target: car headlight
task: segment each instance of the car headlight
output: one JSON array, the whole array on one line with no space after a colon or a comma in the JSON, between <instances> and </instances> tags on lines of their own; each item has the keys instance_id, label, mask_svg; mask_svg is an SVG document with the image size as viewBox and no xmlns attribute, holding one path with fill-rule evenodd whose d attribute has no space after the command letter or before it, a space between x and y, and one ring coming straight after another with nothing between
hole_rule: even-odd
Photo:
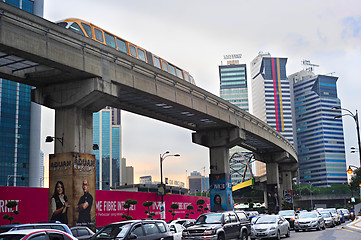
<instances>
[{"instance_id":1,"label":"car headlight","mask_svg":"<svg viewBox=\"0 0 361 240\"><path fill-rule=\"evenodd\" d=\"M314 221L311 222L313 223L318 223L318 221L316 220Z\"/></svg>"},{"instance_id":2,"label":"car headlight","mask_svg":"<svg viewBox=\"0 0 361 240\"><path fill-rule=\"evenodd\" d=\"M203 234L206 235L213 235L217 232L214 230L205 230Z\"/></svg>"},{"instance_id":3,"label":"car headlight","mask_svg":"<svg viewBox=\"0 0 361 240\"><path fill-rule=\"evenodd\" d=\"M275 230L276 228L274 226L269 229L271 230Z\"/></svg>"},{"instance_id":4,"label":"car headlight","mask_svg":"<svg viewBox=\"0 0 361 240\"><path fill-rule=\"evenodd\" d=\"M184 231L183 229L182 233L182 237L183 236L189 235L188 231Z\"/></svg>"}]
</instances>

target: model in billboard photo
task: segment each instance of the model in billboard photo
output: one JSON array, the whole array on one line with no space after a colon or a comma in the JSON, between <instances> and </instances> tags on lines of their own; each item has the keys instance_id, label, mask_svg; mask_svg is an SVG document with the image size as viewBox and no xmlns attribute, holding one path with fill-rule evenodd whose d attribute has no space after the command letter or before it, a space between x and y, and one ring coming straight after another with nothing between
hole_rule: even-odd
<instances>
[{"instance_id":1,"label":"model in billboard photo","mask_svg":"<svg viewBox=\"0 0 361 240\"><path fill-rule=\"evenodd\" d=\"M67 211L70 206L67 196L65 194L65 190L64 185L62 181L57 181L55 185L54 192L51 199L51 210L52 212L51 221L59 221L66 224L68 223Z\"/></svg>"},{"instance_id":2,"label":"model in billboard photo","mask_svg":"<svg viewBox=\"0 0 361 240\"><path fill-rule=\"evenodd\" d=\"M221 204L221 196L218 194L217 193L214 197L214 206L213 211L215 212L224 211L224 210Z\"/></svg>"},{"instance_id":3,"label":"model in billboard photo","mask_svg":"<svg viewBox=\"0 0 361 240\"><path fill-rule=\"evenodd\" d=\"M78 205L79 216L77 222L78 223L87 225L91 223L91 214L90 214L93 202L93 197L89 192L89 183L87 179L84 179L83 181L82 188L84 193L80 198Z\"/></svg>"}]
</instances>

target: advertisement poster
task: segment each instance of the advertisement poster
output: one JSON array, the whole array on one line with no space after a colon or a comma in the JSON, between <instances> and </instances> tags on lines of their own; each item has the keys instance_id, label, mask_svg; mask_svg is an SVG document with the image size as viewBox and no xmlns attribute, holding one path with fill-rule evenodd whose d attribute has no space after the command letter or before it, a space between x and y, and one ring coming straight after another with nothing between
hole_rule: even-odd
<instances>
[{"instance_id":1,"label":"advertisement poster","mask_svg":"<svg viewBox=\"0 0 361 240\"><path fill-rule=\"evenodd\" d=\"M228 210L233 210L232 188L230 175L228 174L210 174L210 193L211 211L216 212Z\"/></svg>"},{"instance_id":2,"label":"advertisement poster","mask_svg":"<svg viewBox=\"0 0 361 240\"><path fill-rule=\"evenodd\" d=\"M156 193L138 192L112 191L96 190L96 202L92 204L96 207L96 226L101 227L111 223L126 220L121 216L125 214L130 216L134 219L146 219L148 208L142 204L148 201L154 202L149 208L151 212L155 214L153 218L158 219L161 213L160 209L161 203L161 197ZM18 206L13 210L18 210L19 214L15 216L14 221L22 223L28 223L45 222L49 221L49 199L48 201L49 191L54 194L54 186L50 188L10 187L0 187L0 213L2 217L5 214L10 214L11 209L6 208L7 201L14 200L18 202ZM205 202L202 208L210 208L210 199L206 197L201 197L185 195L172 194L170 195L165 195L164 198L166 221L179 218L184 219L189 213L189 218L196 219L202 212L200 207L197 205L197 201L202 198ZM124 203L128 199L138 200L137 204L128 209L124 208ZM179 208L174 210L174 217L169 210L173 210L169 207L173 204L177 204ZM0 218L0 225L10 224L8 220ZM65 185L65 193L68 197L68 202L71 204L69 192ZM71 220L69 212L67 212L69 220ZM73 205L77 205L77 199ZM194 209L188 209L191 205ZM77 211L75 215L77 217L79 213Z\"/></svg>"},{"instance_id":3,"label":"advertisement poster","mask_svg":"<svg viewBox=\"0 0 361 240\"><path fill-rule=\"evenodd\" d=\"M50 154L49 159L49 221L59 221L67 224L70 226L83 225L94 229L96 224L95 199L95 186L96 181L95 168L95 156L91 154L73 153L62 153L58 154Z\"/></svg>"}]
</instances>

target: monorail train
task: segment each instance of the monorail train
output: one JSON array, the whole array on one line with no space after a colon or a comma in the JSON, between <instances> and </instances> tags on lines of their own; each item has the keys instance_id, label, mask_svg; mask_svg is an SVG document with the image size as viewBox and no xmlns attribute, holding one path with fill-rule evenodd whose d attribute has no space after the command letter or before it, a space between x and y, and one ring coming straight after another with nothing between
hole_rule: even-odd
<instances>
[{"instance_id":1,"label":"monorail train","mask_svg":"<svg viewBox=\"0 0 361 240\"><path fill-rule=\"evenodd\" d=\"M108 32L90 23L80 19L70 18L57 22L57 24L96 41L114 48L133 57L148 63L179 78L180 78L193 84L195 84L193 77L186 71L181 69L161 58L142 48Z\"/></svg>"}]
</instances>

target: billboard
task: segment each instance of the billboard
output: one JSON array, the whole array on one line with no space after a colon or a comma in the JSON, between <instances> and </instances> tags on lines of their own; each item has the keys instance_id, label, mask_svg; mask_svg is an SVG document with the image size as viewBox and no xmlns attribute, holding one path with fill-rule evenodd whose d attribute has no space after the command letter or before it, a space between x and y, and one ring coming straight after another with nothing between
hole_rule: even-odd
<instances>
[{"instance_id":1,"label":"billboard","mask_svg":"<svg viewBox=\"0 0 361 240\"><path fill-rule=\"evenodd\" d=\"M59 153L49 155L49 221L59 221L70 226L82 225L94 228L96 223L95 202L96 185L95 160L95 156L92 154L72 153Z\"/></svg>"},{"instance_id":2,"label":"billboard","mask_svg":"<svg viewBox=\"0 0 361 240\"><path fill-rule=\"evenodd\" d=\"M146 212L149 208L143 206L143 202L150 201L154 202L150 207L150 211L155 214L153 218L160 218L161 196L156 193L138 192L112 191L96 190L96 199L92 205L96 208L96 226L101 227L113 222L124 221L123 214L129 215L134 219L144 219L148 217ZM9 221L1 218L5 214L9 214L11 210L6 207L6 203L11 200L16 200L18 203L17 209L20 213L16 215L14 221L22 223L28 223L45 222L49 221L49 216L51 216L50 208L49 193L54 193L54 186L49 189L45 188L15 187L0 187L0 225L4 225L9 224ZM200 209L196 204L199 199L205 200L204 208L210 208L210 198L185 195L172 194L164 196L165 211L165 221L181 218L185 218L187 213L189 213L189 218L195 219L203 212L196 209ZM127 199L137 200L139 202L128 210L124 208L124 204ZM67 194L69 205L78 205L78 200L71 201L67 187L65 184L65 196ZM171 204L176 204L180 207L174 211L174 216L169 212ZM192 210L187 209L190 204L194 209ZM68 220L71 219L68 211ZM79 213L75 212L75 218ZM68 225L71 226L69 221Z\"/></svg>"},{"instance_id":3,"label":"billboard","mask_svg":"<svg viewBox=\"0 0 361 240\"><path fill-rule=\"evenodd\" d=\"M231 179L229 174L210 174L210 191L211 207L211 211L217 212L222 211L229 210L233 210L232 188Z\"/></svg>"}]
</instances>

